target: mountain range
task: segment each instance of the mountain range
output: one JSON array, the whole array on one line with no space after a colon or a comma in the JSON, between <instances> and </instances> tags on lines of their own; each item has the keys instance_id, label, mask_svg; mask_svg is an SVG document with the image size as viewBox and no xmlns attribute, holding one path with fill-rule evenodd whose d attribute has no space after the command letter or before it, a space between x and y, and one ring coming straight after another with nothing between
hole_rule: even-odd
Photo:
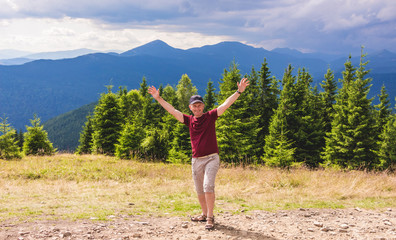
<instances>
[{"instance_id":1,"label":"mountain range","mask_svg":"<svg viewBox=\"0 0 396 240\"><path fill-rule=\"evenodd\" d=\"M313 77L316 84L322 81L327 68L331 68L334 72L337 79L341 77L345 62L348 58L349 52L344 56L304 53L289 49L276 49L269 51L262 48L257 48L237 42L222 42L217 44L184 50L171 47L163 41L157 40L122 53L90 53L63 59L43 59L31 61L21 65L0 65L0 115L8 117L8 121L14 128L23 130L35 113L40 117L43 122L62 114L98 100L100 94L106 91L106 85L113 85L115 92L120 85L132 89L139 88L142 78L146 77L149 84L157 86L169 84L175 86L183 74L187 74L198 89L200 94L205 94L205 89L208 81L212 80L217 86L224 70L228 68L233 61L237 63L242 75L250 73L253 66L258 72L265 57L273 75L281 79L286 68L290 63L295 69L295 75L298 68L305 67ZM365 59L370 61L367 68L371 70L370 75L373 79L372 83L371 96L379 94L381 86L385 85L392 101L396 95L396 54L386 50L368 55ZM358 66L361 56L352 56L353 66Z\"/></svg>"}]
</instances>

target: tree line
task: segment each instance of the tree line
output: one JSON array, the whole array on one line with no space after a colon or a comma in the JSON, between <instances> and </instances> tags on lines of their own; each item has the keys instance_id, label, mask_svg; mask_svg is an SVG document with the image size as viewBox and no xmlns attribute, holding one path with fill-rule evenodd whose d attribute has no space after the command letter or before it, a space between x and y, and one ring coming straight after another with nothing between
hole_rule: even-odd
<instances>
[{"instance_id":1,"label":"tree line","mask_svg":"<svg viewBox=\"0 0 396 240\"><path fill-rule=\"evenodd\" d=\"M304 68L298 69L295 75L293 66L289 65L285 70L282 79L277 79L272 75L265 58L258 72L252 66L251 73L244 75L250 80L250 85L238 100L217 121L217 137L222 161L233 164L256 164L288 168L295 165L303 165L310 168L325 167L333 167L345 169L393 170L396 165L396 121L385 86L382 87L378 105L373 105L373 98L368 98L371 80L368 76L367 63L362 52L359 66L353 66L350 56L345 63L341 79L336 80L332 70L328 69L319 87L314 85L312 75ZM147 79L143 78L139 89L129 91L124 87L120 87L115 93L109 85L107 92L101 95L93 113L89 115L81 133L76 154L101 154L114 155L122 159L144 159L150 161L163 161L175 163L185 163L190 161L191 151L188 128L169 115L148 93ZM225 69L219 82L219 92L215 89L212 81L208 81L204 98L206 111L215 108L236 90L236 84L242 77L236 63L232 62L229 68ZM188 101L190 97L198 92L188 75L183 74L176 87L168 85L159 87L160 95L177 109L189 115Z\"/></svg>"}]
</instances>

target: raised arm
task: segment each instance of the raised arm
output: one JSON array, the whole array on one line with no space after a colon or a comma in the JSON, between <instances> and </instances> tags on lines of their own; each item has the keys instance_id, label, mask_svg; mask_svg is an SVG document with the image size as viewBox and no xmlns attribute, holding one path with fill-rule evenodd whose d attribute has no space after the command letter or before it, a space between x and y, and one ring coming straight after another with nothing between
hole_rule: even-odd
<instances>
[{"instance_id":1,"label":"raised arm","mask_svg":"<svg viewBox=\"0 0 396 240\"><path fill-rule=\"evenodd\" d=\"M238 98L242 92L244 92L246 88L250 84L247 78L243 78L240 82L239 84L237 81L238 91L236 92L226 99L224 103L220 105L217 109L217 115L219 116L223 114Z\"/></svg>"},{"instance_id":2,"label":"raised arm","mask_svg":"<svg viewBox=\"0 0 396 240\"><path fill-rule=\"evenodd\" d=\"M148 90L148 92L152 95L154 99L158 101L162 107L166 110L172 115L179 121L182 123L184 122L184 118L182 113L174 108L172 105L167 102L159 95L159 91L153 86L151 86Z\"/></svg>"}]
</instances>

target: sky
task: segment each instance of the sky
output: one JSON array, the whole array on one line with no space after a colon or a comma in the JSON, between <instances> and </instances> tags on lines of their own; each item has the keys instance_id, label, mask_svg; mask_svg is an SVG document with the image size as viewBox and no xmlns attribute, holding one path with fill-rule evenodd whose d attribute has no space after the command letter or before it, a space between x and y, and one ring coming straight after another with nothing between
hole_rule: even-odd
<instances>
[{"instance_id":1,"label":"sky","mask_svg":"<svg viewBox=\"0 0 396 240\"><path fill-rule=\"evenodd\" d=\"M159 39L176 48L186 49L219 43L225 41L237 41L245 44L270 50L277 48L290 48L305 52L316 52L340 54L360 50L361 45L371 51L386 49L396 53L396 0L390 0L146 0L142 1L130 0L0 0L0 49L12 49L33 52L45 52L71 50L85 48L101 51L126 51L155 40Z\"/></svg>"}]
</instances>

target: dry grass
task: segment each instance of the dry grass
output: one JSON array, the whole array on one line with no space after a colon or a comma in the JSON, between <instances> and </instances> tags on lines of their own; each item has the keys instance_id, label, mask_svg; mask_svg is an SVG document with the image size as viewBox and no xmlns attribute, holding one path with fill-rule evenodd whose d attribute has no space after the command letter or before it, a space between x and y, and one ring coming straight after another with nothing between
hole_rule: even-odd
<instances>
[{"instance_id":1,"label":"dry grass","mask_svg":"<svg viewBox=\"0 0 396 240\"><path fill-rule=\"evenodd\" d=\"M80 156L67 154L48 157L27 157L18 161L8 161L0 160L0 220L12 219L59 218L75 219L82 218L107 219L113 215L174 215L185 216L200 210L193 187L190 165L175 165L159 163L144 163L136 161L127 161L105 156L95 155ZM377 209L396 206L396 176L383 173L369 173L356 171L346 172L331 170L310 171L305 169L295 169L288 171L263 167L247 168L233 167L235 168L221 168L216 181L217 206L215 211L236 213L242 210L270 210L304 208L344 208L355 207Z\"/></svg>"}]
</instances>

